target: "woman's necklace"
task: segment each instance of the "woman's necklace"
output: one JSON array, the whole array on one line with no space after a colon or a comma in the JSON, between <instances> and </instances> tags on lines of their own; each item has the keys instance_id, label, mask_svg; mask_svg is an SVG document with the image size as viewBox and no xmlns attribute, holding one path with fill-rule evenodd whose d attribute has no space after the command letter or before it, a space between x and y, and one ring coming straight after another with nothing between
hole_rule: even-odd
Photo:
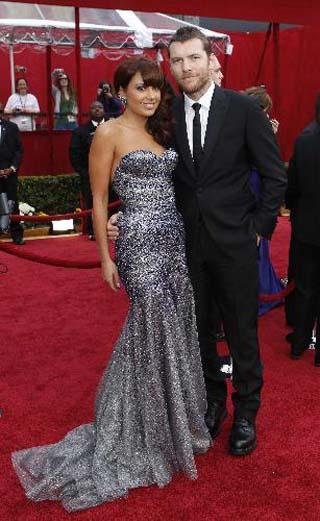
<instances>
[{"instance_id":1,"label":"woman's necklace","mask_svg":"<svg viewBox=\"0 0 320 521\"><path fill-rule=\"evenodd\" d=\"M145 127L133 126L129 125L125 123L121 122L118 121L117 123L121 126L122 126L129 129L137 131L141 131L145 132L146 130L146 128Z\"/></svg>"},{"instance_id":2,"label":"woman's necklace","mask_svg":"<svg viewBox=\"0 0 320 521\"><path fill-rule=\"evenodd\" d=\"M25 110L27 99L28 94L23 95L24 100L23 102L21 94L19 94L20 102L22 110L23 111Z\"/></svg>"}]
</instances>

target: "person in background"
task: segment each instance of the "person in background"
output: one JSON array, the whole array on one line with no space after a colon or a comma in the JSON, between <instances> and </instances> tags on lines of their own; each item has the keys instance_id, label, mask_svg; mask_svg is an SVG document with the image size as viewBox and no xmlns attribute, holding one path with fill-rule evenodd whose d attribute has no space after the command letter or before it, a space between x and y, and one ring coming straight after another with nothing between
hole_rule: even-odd
<instances>
[{"instance_id":1,"label":"person in background","mask_svg":"<svg viewBox=\"0 0 320 521\"><path fill-rule=\"evenodd\" d=\"M294 304L294 329L291 347L291 359L298 359L302 356L303 352L308 349L315 320L317 321L315 352L315 365L320 367L320 236L319 232L320 224L318 207L320 198L320 132L316 130L320 125L318 99L317 101L315 123L312 130L301 134L296 141L293 155L290 161L288 172L288 185L286 197L286 205L291 211L291 226L295 244L294 271L295 289Z\"/></svg>"},{"instance_id":2,"label":"person in background","mask_svg":"<svg viewBox=\"0 0 320 521\"><path fill-rule=\"evenodd\" d=\"M107 120L111 118L115 118L121 115L124 109L122 102L114 95L111 84L104 80L99 83L97 94L97 100L103 104L104 109L105 119Z\"/></svg>"},{"instance_id":3,"label":"person in background","mask_svg":"<svg viewBox=\"0 0 320 521\"><path fill-rule=\"evenodd\" d=\"M220 63L216 55L212 55L212 62L210 70L211 76L211 78L215 84L221 87L224 76L222 72L222 68Z\"/></svg>"},{"instance_id":4,"label":"person in background","mask_svg":"<svg viewBox=\"0 0 320 521\"><path fill-rule=\"evenodd\" d=\"M71 140L69 150L70 161L75 171L80 175L81 185L81 191L85 209L91 209L93 203L89 177L88 160L90 149L94 134L98 126L105 121L104 118L104 109L102 103L95 101L90 104L90 119L84 124L80 126L72 132ZM86 219L86 228L85 232L91 241L95 239L93 229L92 218L90 214Z\"/></svg>"},{"instance_id":5,"label":"person in background","mask_svg":"<svg viewBox=\"0 0 320 521\"><path fill-rule=\"evenodd\" d=\"M19 212L17 191L18 181L18 170L22 160L23 154L23 149L20 137L20 133L17 125L2 118L3 108L2 102L0 105L0 192L6 192L8 200L14 201L13 213L18 214ZM23 234L23 228L19 221L11 221L10 228L10 232L13 242L17 245L24 245Z\"/></svg>"},{"instance_id":6,"label":"person in background","mask_svg":"<svg viewBox=\"0 0 320 521\"><path fill-rule=\"evenodd\" d=\"M261 237L258 248L259 252L259 294L273 295L279 293L283 288L279 278L273 268L270 256L270 241L266 238ZM263 111L269 119L274 133L277 134L279 123L277 120L269 118L272 107L272 100L265 87L266 86L255 86L247 88L243 93L254 98ZM257 199L257 205L260 201L261 182L259 173L255 167L251 170L251 177L250 181L251 187ZM259 302L259 315L261 316L271 309L282 303L282 299L270 302Z\"/></svg>"},{"instance_id":7,"label":"person in background","mask_svg":"<svg viewBox=\"0 0 320 521\"><path fill-rule=\"evenodd\" d=\"M31 131L36 129L35 115L40 112L39 104L36 97L28 91L28 83L26 79L22 78L16 78L16 92L9 97L5 106L4 113L9 115L11 122L16 124L20 131Z\"/></svg>"},{"instance_id":8,"label":"person in background","mask_svg":"<svg viewBox=\"0 0 320 521\"><path fill-rule=\"evenodd\" d=\"M316 100L315 109L315 117L313 121L305 127L302 133L305 134L320 134L320 95L318 95Z\"/></svg>"},{"instance_id":9,"label":"person in background","mask_svg":"<svg viewBox=\"0 0 320 521\"><path fill-rule=\"evenodd\" d=\"M54 128L57 130L74 130L77 126L77 120L78 110L76 94L71 81L67 74L60 69L56 69L52 74L54 82L52 85L52 93L54 100L54 109L55 117Z\"/></svg>"},{"instance_id":10,"label":"person in background","mask_svg":"<svg viewBox=\"0 0 320 521\"><path fill-rule=\"evenodd\" d=\"M293 227L291 227L291 232L289 254L288 271L287 275L288 283L295 279L295 270L297 251L296 243L293 231ZM287 326L294 328L295 320L295 289L285 298L285 309ZM316 100L315 111L315 119L307 125L302 132L302 135L311 134L320 135L320 95L318 95ZM291 343L293 339L293 332L287 333L286 340ZM295 217L293 216L294 210L292 207L290 214L290 222ZM310 343L312 343L313 334L310 335Z\"/></svg>"}]
</instances>

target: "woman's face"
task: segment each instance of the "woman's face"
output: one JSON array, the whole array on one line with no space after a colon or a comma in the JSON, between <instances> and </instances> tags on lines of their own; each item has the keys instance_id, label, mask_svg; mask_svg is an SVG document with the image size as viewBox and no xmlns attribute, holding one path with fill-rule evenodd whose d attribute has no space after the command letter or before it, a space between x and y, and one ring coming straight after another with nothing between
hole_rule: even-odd
<instances>
[{"instance_id":1,"label":"woman's face","mask_svg":"<svg viewBox=\"0 0 320 521\"><path fill-rule=\"evenodd\" d=\"M59 78L59 85L62 87L67 87L69 83L69 80L67 76L64 75Z\"/></svg>"},{"instance_id":2,"label":"woman's face","mask_svg":"<svg viewBox=\"0 0 320 521\"><path fill-rule=\"evenodd\" d=\"M20 79L17 84L17 91L21 94L22 94L26 93L27 89L27 84L25 80L24 79Z\"/></svg>"},{"instance_id":3,"label":"woman's face","mask_svg":"<svg viewBox=\"0 0 320 521\"><path fill-rule=\"evenodd\" d=\"M143 79L140 73L138 71L132 78L124 92L127 99L127 108L139 116L150 117L154 115L161 101L161 94L160 89L150 86L145 86Z\"/></svg>"}]
</instances>

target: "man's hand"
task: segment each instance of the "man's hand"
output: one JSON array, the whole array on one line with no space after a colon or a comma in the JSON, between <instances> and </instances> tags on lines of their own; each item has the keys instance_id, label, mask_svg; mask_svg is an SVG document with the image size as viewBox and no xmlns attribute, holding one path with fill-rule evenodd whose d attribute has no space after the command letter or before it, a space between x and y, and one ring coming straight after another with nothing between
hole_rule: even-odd
<instances>
[{"instance_id":1,"label":"man's hand","mask_svg":"<svg viewBox=\"0 0 320 521\"><path fill-rule=\"evenodd\" d=\"M108 240L115 240L118 238L119 234L119 228L117 227L117 223L119 216L119 212L110 217L107 224L107 234Z\"/></svg>"},{"instance_id":2,"label":"man's hand","mask_svg":"<svg viewBox=\"0 0 320 521\"><path fill-rule=\"evenodd\" d=\"M270 122L271 123L274 134L276 134L278 131L279 125L279 121L275 119L271 119Z\"/></svg>"},{"instance_id":3,"label":"man's hand","mask_svg":"<svg viewBox=\"0 0 320 521\"><path fill-rule=\"evenodd\" d=\"M13 173L13 170L11 168L8 168L0 170L0 177L6 177Z\"/></svg>"},{"instance_id":4,"label":"man's hand","mask_svg":"<svg viewBox=\"0 0 320 521\"><path fill-rule=\"evenodd\" d=\"M5 177L8 176L13 173L13 170L10 168L5 168L7 169L0 170L0 175L5 176Z\"/></svg>"}]
</instances>

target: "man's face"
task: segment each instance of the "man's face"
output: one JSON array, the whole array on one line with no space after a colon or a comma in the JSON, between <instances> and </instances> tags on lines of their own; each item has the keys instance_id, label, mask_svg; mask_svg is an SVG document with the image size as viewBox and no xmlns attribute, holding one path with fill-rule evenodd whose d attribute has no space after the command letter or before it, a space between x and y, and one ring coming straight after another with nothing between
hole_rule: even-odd
<instances>
[{"instance_id":1,"label":"man's face","mask_svg":"<svg viewBox=\"0 0 320 521\"><path fill-rule=\"evenodd\" d=\"M169 50L170 54L170 60L171 70L180 88L188 95L195 95L205 90L211 83L210 73L211 63L211 55L209 58L203 47L202 40L195 38L184 42L173 42L170 46Z\"/></svg>"},{"instance_id":2,"label":"man's face","mask_svg":"<svg viewBox=\"0 0 320 521\"><path fill-rule=\"evenodd\" d=\"M94 102L90 107L90 113L91 119L99 121L99 120L103 119L104 114L104 110L103 105L99 102Z\"/></svg>"},{"instance_id":3,"label":"man's face","mask_svg":"<svg viewBox=\"0 0 320 521\"><path fill-rule=\"evenodd\" d=\"M224 76L223 76L220 63L216 56L212 54L211 68L210 73L211 71L211 77L214 83L220 87L221 87L222 80Z\"/></svg>"}]
</instances>

